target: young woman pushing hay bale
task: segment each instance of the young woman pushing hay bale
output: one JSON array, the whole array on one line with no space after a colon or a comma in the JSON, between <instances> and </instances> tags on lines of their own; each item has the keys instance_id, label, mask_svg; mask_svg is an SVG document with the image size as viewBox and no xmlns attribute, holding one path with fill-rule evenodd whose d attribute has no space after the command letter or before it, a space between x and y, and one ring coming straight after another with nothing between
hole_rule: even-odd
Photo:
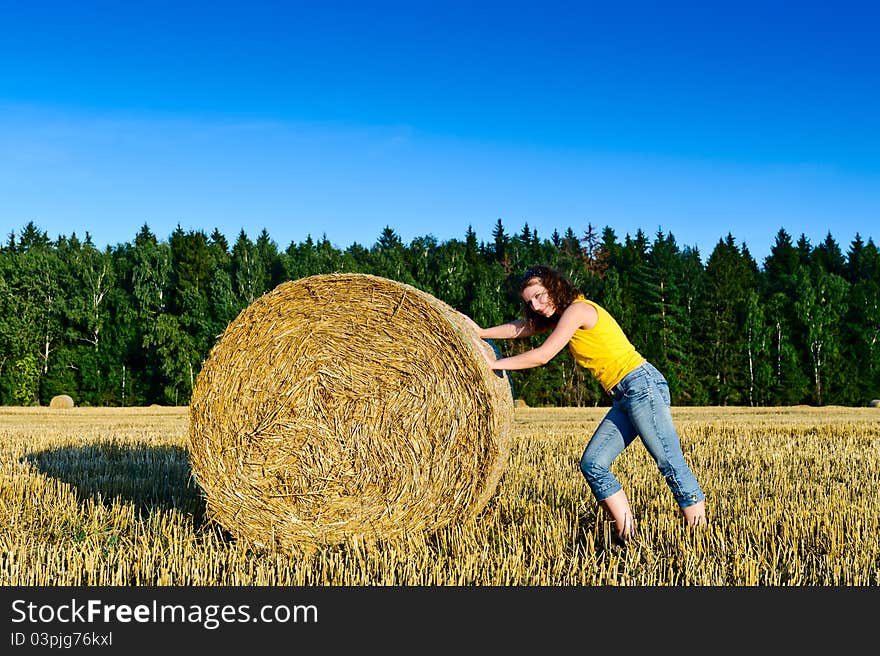
<instances>
[{"instance_id":1,"label":"young woman pushing hay bale","mask_svg":"<svg viewBox=\"0 0 880 656\"><path fill-rule=\"evenodd\" d=\"M263 549L307 548L355 539L372 542L439 528L475 516L490 499L507 462L513 401L509 381L490 370L480 349L490 349L455 309L413 286L366 274L327 274L283 283L248 306L230 323L209 354L195 384L190 407L189 441L192 471L204 494L209 516L238 539Z\"/></svg>"}]
</instances>

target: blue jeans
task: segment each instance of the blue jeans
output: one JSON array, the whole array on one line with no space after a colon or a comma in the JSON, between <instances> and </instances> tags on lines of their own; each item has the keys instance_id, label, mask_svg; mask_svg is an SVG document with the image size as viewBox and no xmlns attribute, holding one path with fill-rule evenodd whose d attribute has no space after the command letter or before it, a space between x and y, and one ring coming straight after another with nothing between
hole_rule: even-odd
<instances>
[{"instance_id":1,"label":"blue jeans","mask_svg":"<svg viewBox=\"0 0 880 656\"><path fill-rule=\"evenodd\" d=\"M684 459L678 434L672 420L669 388L665 377L652 365L646 362L625 376L611 391L613 403L586 446L580 462L580 468L596 499L600 502L623 488L610 469L611 464L636 437L640 437L644 445L656 463L679 507L685 508L704 500L705 496L697 480Z\"/></svg>"}]
</instances>

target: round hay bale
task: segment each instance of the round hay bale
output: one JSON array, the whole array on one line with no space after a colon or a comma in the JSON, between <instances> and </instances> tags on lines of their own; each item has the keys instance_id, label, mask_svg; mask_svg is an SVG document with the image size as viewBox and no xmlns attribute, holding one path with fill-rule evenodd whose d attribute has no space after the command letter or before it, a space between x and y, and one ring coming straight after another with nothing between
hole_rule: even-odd
<instances>
[{"instance_id":1,"label":"round hay bale","mask_svg":"<svg viewBox=\"0 0 880 656\"><path fill-rule=\"evenodd\" d=\"M870 407L879 408L880 408L880 399L875 399L869 402Z\"/></svg>"},{"instance_id":2,"label":"round hay bale","mask_svg":"<svg viewBox=\"0 0 880 656\"><path fill-rule=\"evenodd\" d=\"M69 409L75 407L75 404L71 396L64 394L54 396L50 401L49 407L55 409Z\"/></svg>"},{"instance_id":3,"label":"round hay bale","mask_svg":"<svg viewBox=\"0 0 880 656\"><path fill-rule=\"evenodd\" d=\"M529 407L525 400L521 398L517 398L515 401L515 407L519 408L522 407Z\"/></svg>"},{"instance_id":4,"label":"round hay bale","mask_svg":"<svg viewBox=\"0 0 880 656\"><path fill-rule=\"evenodd\" d=\"M193 473L206 498L208 516L240 540L262 548L279 549L335 544L355 537L369 543L429 530L474 517L493 495L507 462L513 403L508 379L490 370L480 349L491 355L492 350L453 308L415 287L376 276L354 273L317 275L281 284L246 307L227 327L207 357L195 383L190 405L190 456Z\"/></svg>"}]
</instances>

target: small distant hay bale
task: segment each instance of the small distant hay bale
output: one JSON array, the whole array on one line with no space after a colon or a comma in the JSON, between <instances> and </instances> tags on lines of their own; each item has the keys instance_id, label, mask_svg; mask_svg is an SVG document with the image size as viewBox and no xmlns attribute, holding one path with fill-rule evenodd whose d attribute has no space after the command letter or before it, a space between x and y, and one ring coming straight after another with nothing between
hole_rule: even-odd
<instances>
[{"instance_id":1,"label":"small distant hay bale","mask_svg":"<svg viewBox=\"0 0 880 656\"><path fill-rule=\"evenodd\" d=\"M876 408L880 408L880 399L875 399L871 401L870 400L869 406L872 407Z\"/></svg>"},{"instance_id":2,"label":"small distant hay bale","mask_svg":"<svg viewBox=\"0 0 880 656\"><path fill-rule=\"evenodd\" d=\"M75 404L71 396L64 394L54 396L50 401L49 407L53 409L67 409L74 408Z\"/></svg>"},{"instance_id":3,"label":"small distant hay bale","mask_svg":"<svg viewBox=\"0 0 880 656\"><path fill-rule=\"evenodd\" d=\"M483 353L493 352L453 308L415 287L368 274L326 274L283 283L245 308L226 328L204 362L191 396L189 436L192 471L206 498L208 515L237 539L260 548L285 550L337 544L353 538L368 544L436 529L475 517L493 495L507 462L513 404L509 381L487 367Z\"/></svg>"},{"instance_id":4,"label":"small distant hay bale","mask_svg":"<svg viewBox=\"0 0 880 656\"><path fill-rule=\"evenodd\" d=\"M520 407L529 407L525 400L521 398L517 398L515 401L515 407L519 408Z\"/></svg>"}]
</instances>

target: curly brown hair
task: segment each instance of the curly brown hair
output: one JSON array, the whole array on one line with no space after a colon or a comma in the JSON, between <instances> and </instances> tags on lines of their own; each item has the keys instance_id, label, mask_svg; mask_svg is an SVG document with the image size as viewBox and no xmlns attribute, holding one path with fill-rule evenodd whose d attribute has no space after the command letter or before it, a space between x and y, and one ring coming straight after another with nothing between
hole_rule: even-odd
<instances>
[{"instance_id":1,"label":"curly brown hair","mask_svg":"<svg viewBox=\"0 0 880 656\"><path fill-rule=\"evenodd\" d=\"M556 269L543 265L536 265L527 269L520 278L519 289L520 294L529 286L536 283L541 284L547 291L557 311L550 317L546 317L534 311L528 303L523 302L523 317L539 330L555 325L558 321L561 314L582 293L575 285Z\"/></svg>"}]
</instances>

